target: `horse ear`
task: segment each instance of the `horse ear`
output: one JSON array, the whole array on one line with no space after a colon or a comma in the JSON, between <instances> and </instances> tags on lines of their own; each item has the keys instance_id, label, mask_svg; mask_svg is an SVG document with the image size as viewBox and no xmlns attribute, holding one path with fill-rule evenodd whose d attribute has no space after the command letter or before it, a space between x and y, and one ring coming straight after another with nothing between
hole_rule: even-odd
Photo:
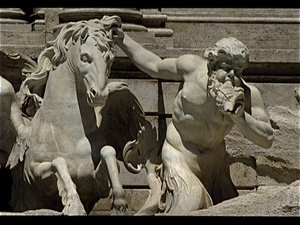
<instances>
[{"instance_id":1,"label":"horse ear","mask_svg":"<svg viewBox=\"0 0 300 225\"><path fill-rule=\"evenodd\" d=\"M88 36L88 34L87 36L88 30L90 28L86 27L85 27L81 33L80 37L81 41L81 43L84 43L86 40Z\"/></svg>"}]
</instances>

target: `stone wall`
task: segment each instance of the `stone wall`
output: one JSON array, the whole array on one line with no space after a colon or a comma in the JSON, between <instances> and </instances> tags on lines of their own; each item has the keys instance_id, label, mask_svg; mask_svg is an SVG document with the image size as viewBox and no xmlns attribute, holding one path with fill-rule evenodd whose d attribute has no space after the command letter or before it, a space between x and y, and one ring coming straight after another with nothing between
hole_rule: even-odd
<instances>
[{"instance_id":1,"label":"stone wall","mask_svg":"<svg viewBox=\"0 0 300 225\"><path fill-rule=\"evenodd\" d=\"M241 193L245 190L252 190L260 186L269 185L286 185L298 180L300 171L299 142L300 129L299 124L300 97L299 37L300 9L256 9L180 8L159 8L153 9L115 8L33 8L29 9L0 9L0 49L12 53L21 53L35 61L47 42L54 39L60 28L67 22L95 18L100 18L104 15L119 15L124 23L123 28L128 35L148 49L163 58L170 57L177 57L183 54L191 53L202 56L204 49L212 46L215 42L224 37L232 36L242 41L250 50L250 65L244 72L244 79L254 85L260 90L274 130L274 142L272 147L266 150L255 145L243 137L238 128L234 127L226 139L232 179ZM165 136L166 128L171 119L172 107L173 100L181 83L176 82L153 79L136 68L121 50L117 48L116 59L111 72L110 81L121 80L127 83L139 99L149 120L158 131L158 139L162 145ZM130 210L136 211L142 204L147 195L147 183L144 170L141 174L135 175L130 174L121 166L121 179L127 194ZM110 210L110 199L100 201L95 210ZM12 75L7 74L1 74L13 83L17 92L22 76L12 79Z\"/></svg>"}]
</instances>

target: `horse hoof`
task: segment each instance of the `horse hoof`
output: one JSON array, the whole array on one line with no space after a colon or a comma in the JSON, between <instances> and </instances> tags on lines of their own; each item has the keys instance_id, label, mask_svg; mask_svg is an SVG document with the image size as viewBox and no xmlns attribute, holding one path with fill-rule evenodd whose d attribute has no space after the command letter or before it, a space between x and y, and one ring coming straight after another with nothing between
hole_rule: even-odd
<instances>
[{"instance_id":1,"label":"horse hoof","mask_svg":"<svg viewBox=\"0 0 300 225\"><path fill-rule=\"evenodd\" d=\"M126 203L125 199L121 198L117 199L115 199L113 205L114 211L116 215L121 214L127 213L126 212L126 211L128 207L127 202Z\"/></svg>"},{"instance_id":2,"label":"horse hoof","mask_svg":"<svg viewBox=\"0 0 300 225\"><path fill-rule=\"evenodd\" d=\"M63 215L72 216L87 215L83 206L81 202L79 201L81 200L72 200L68 202L67 203L62 212Z\"/></svg>"}]
</instances>

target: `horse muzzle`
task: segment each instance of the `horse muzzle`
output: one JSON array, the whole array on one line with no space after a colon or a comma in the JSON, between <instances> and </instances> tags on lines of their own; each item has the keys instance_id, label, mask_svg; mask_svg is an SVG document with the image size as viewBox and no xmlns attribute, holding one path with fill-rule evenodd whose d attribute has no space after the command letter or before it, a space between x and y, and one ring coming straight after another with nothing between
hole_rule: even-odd
<instances>
[{"instance_id":1,"label":"horse muzzle","mask_svg":"<svg viewBox=\"0 0 300 225\"><path fill-rule=\"evenodd\" d=\"M100 106L104 106L108 98L108 91L106 90L107 88L104 89L104 91L101 91L96 89L92 87L91 89L87 91L87 101L90 106L95 107Z\"/></svg>"}]
</instances>

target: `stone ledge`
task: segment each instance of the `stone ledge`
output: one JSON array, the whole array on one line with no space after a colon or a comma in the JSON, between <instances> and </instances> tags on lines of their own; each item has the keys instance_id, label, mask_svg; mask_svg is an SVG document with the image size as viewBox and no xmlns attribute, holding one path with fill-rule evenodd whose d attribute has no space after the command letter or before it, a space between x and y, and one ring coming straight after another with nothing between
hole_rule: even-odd
<instances>
[{"instance_id":1,"label":"stone ledge","mask_svg":"<svg viewBox=\"0 0 300 225\"><path fill-rule=\"evenodd\" d=\"M260 187L255 191L248 191L244 193L240 192L240 196L220 203L211 207L208 209L195 211L185 214L176 214L176 216L289 216L300 216L299 193L300 195L300 179L287 186L268 186ZM130 205L131 200L138 203L133 208L129 207L127 211L124 215L131 216L141 207L148 195L148 190L125 190L126 199ZM0 212L0 216L58 216L62 213L56 211L44 209L38 210L31 210L23 212ZM99 201L95 206L93 211L88 215L93 216L103 216L116 215L111 209L111 199L107 198ZM175 216L168 214L157 214L154 216Z\"/></svg>"},{"instance_id":2,"label":"stone ledge","mask_svg":"<svg viewBox=\"0 0 300 225\"><path fill-rule=\"evenodd\" d=\"M23 212L0 212L0 216L61 216L62 214L61 212L53 211L55 210L44 209L40 209L38 210L30 210Z\"/></svg>"},{"instance_id":3,"label":"stone ledge","mask_svg":"<svg viewBox=\"0 0 300 225\"><path fill-rule=\"evenodd\" d=\"M70 21L89 20L87 19L101 18L105 15L117 15L121 17L123 23L124 22L136 22L141 20L143 16L143 14L137 10L133 9L125 8L72 8L66 8L59 12L59 17L62 21L66 22Z\"/></svg>"},{"instance_id":4,"label":"stone ledge","mask_svg":"<svg viewBox=\"0 0 300 225\"><path fill-rule=\"evenodd\" d=\"M24 17L25 15L25 13L19 8L0 8L0 18L10 18L19 19Z\"/></svg>"},{"instance_id":5,"label":"stone ledge","mask_svg":"<svg viewBox=\"0 0 300 225\"><path fill-rule=\"evenodd\" d=\"M276 17L212 17L192 16L168 16L167 18L167 22L174 22L181 23L179 22L188 23L271 23L290 24L299 24L300 22L300 18L296 18Z\"/></svg>"},{"instance_id":6,"label":"stone ledge","mask_svg":"<svg viewBox=\"0 0 300 225\"><path fill-rule=\"evenodd\" d=\"M193 216L300 216L300 212L299 197L300 191L299 187L300 183L300 179L287 186L280 186L274 187L270 186L261 188L258 188L256 192L243 195L237 197L223 202L208 209L195 211L184 215Z\"/></svg>"},{"instance_id":7,"label":"stone ledge","mask_svg":"<svg viewBox=\"0 0 300 225\"><path fill-rule=\"evenodd\" d=\"M299 18L299 14L300 10L295 8L296 9L288 8L161 8L161 12L169 16L169 17L174 16L178 16L201 17L259 17L257 18L263 17L274 18L272 17L287 18Z\"/></svg>"}]
</instances>

